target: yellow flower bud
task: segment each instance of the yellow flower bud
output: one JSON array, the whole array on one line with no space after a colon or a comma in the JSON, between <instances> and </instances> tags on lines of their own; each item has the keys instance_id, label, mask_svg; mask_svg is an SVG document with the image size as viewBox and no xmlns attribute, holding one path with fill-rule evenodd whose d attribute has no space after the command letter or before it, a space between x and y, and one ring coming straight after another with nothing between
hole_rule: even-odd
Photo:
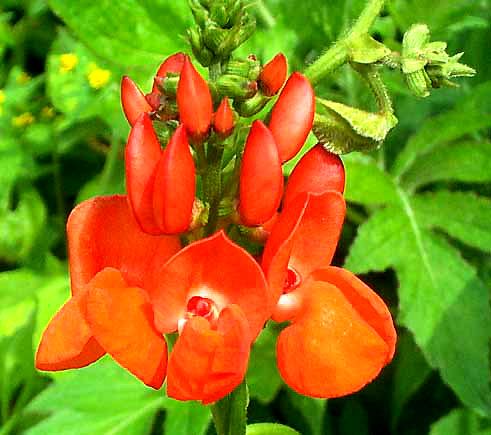
<instances>
[{"instance_id":1,"label":"yellow flower bud","mask_svg":"<svg viewBox=\"0 0 491 435\"><path fill-rule=\"evenodd\" d=\"M78 62L78 58L75 54L71 53L65 53L67 54L62 54L60 57L60 72L65 73L66 73L74 69Z\"/></svg>"}]
</instances>

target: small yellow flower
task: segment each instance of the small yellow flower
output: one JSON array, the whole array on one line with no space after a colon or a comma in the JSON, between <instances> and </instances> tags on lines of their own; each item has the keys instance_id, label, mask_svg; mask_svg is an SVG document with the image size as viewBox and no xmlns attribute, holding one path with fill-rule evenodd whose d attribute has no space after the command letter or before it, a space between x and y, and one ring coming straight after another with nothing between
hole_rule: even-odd
<instances>
[{"instance_id":1,"label":"small yellow flower","mask_svg":"<svg viewBox=\"0 0 491 435\"><path fill-rule=\"evenodd\" d=\"M12 125L16 127L23 127L32 124L34 121L34 117L31 112L26 112L22 114L17 116L12 119Z\"/></svg>"},{"instance_id":2,"label":"small yellow flower","mask_svg":"<svg viewBox=\"0 0 491 435\"><path fill-rule=\"evenodd\" d=\"M89 83L91 87L95 89L99 89L106 85L108 82L110 78L110 74L111 74L109 70L101 69L96 67L89 72L88 77Z\"/></svg>"},{"instance_id":3,"label":"small yellow flower","mask_svg":"<svg viewBox=\"0 0 491 435\"><path fill-rule=\"evenodd\" d=\"M16 81L19 84L24 84L28 82L31 78L27 73L23 72L22 72L17 76Z\"/></svg>"},{"instance_id":4,"label":"small yellow flower","mask_svg":"<svg viewBox=\"0 0 491 435\"><path fill-rule=\"evenodd\" d=\"M2 104L5 100L6 98L5 93L1 88L0 91L0 104Z\"/></svg>"},{"instance_id":5,"label":"small yellow flower","mask_svg":"<svg viewBox=\"0 0 491 435\"><path fill-rule=\"evenodd\" d=\"M55 114L54 108L50 106L46 106L44 107L43 107L41 112L43 117L48 118L52 118Z\"/></svg>"},{"instance_id":6,"label":"small yellow flower","mask_svg":"<svg viewBox=\"0 0 491 435\"><path fill-rule=\"evenodd\" d=\"M78 57L75 54L71 53L65 53L60 56L60 71L63 73L69 72L76 67L78 61Z\"/></svg>"}]
</instances>

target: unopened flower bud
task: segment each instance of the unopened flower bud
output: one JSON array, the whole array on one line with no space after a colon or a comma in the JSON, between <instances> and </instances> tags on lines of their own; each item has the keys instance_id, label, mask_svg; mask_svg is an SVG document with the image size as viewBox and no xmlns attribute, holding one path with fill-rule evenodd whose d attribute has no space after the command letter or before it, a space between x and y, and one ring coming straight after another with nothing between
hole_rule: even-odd
<instances>
[{"instance_id":1,"label":"unopened flower bud","mask_svg":"<svg viewBox=\"0 0 491 435\"><path fill-rule=\"evenodd\" d=\"M232 132L234 128L235 124L234 114L229 104L227 97L224 97L221 102L215 114L213 124L214 129L217 134L223 139L229 136Z\"/></svg>"},{"instance_id":2,"label":"unopened flower bud","mask_svg":"<svg viewBox=\"0 0 491 435\"><path fill-rule=\"evenodd\" d=\"M226 95L232 98L242 98L240 99L250 98L256 94L257 90L257 83L243 78L239 76L229 75L222 75L215 83L217 89L221 94Z\"/></svg>"},{"instance_id":3,"label":"unopened flower bud","mask_svg":"<svg viewBox=\"0 0 491 435\"><path fill-rule=\"evenodd\" d=\"M273 96L280 90L286 80L287 72L287 62L285 56L281 53L279 53L269 62L264 66L259 76L259 87L266 96Z\"/></svg>"}]
</instances>

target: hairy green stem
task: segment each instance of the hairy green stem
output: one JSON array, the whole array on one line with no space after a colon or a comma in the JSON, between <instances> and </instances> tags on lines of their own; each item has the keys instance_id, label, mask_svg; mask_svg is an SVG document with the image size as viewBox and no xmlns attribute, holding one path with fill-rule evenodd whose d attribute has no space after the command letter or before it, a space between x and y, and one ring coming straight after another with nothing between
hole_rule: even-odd
<instances>
[{"instance_id":1,"label":"hairy green stem","mask_svg":"<svg viewBox=\"0 0 491 435\"><path fill-rule=\"evenodd\" d=\"M214 144L209 144L207 156L208 167L203 179L203 184L205 199L208 203L210 207L209 212L208 221L205 228L205 236L209 236L215 232L218 220L220 203L222 191L221 180L222 175L221 170L221 164L223 152L223 147L219 146L214 146Z\"/></svg>"},{"instance_id":2,"label":"hairy green stem","mask_svg":"<svg viewBox=\"0 0 491 435\"><path fill-rule=\"evenodd\" d=\"M256 6L258 14L262 22L269 28L275 27L276 21L274 17L264 3L263 0L256 0Z\"/></svg>"},{"instance_id":3,"label":"hairy green stem","mask_svg":"<svg viewBox=\"0 0 491 435\"><path fill-rule=\"evenodd\" d=\"M313 85L317 84L320 80L348 61L349 57L349 49L348 51L349 42L363 34L368 32L374 21L379 14L386 0L369 0L367 4L350 31L346 37L339 40L305 70L305 74Z\"/></svg>"},{"instance_id":4,"label":"hairy green stem","mask_svg":"<svg viewBox=\"0 0 491 435\"><path fill-rule=\"evenodd\" d=\"M384 113L393 113L393 109L392 102L389 95L387 90L379 74L377 69L374 65L358 64L353 64L350 65L357 71L358 71L363 78L369 86L376 100L379 112Z\"/></svg>"}]
</instances>

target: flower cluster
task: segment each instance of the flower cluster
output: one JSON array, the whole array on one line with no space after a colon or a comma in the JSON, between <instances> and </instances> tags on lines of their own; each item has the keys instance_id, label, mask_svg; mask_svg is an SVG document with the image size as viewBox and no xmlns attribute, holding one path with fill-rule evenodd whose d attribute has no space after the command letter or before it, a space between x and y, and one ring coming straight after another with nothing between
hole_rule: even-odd
<instances>
[{"instance_id":1,"label":"flower cluster","mask_svg":"<svg viewBox=\"0 0 491 435\"><path fill-rule=\"evenodd\" d=\"M254 88L268 101L282 89L266 124L255 119L243 140L238 133L237 116L226 97L232 98L234 107L242 107L248 99L224 94L210 81L208 85L185 54L178 53L166 59L157 72L152 91L146 95L126 76L122 82L122 106L132 127L125 150L127 194L94 198L77 206L70 215L67 226L72 296L48 324L37 352L37 367L42 370L61 370L86 366L107 354L149 386L159 389L166 379L168 396L181 400L201 400L203 404L214 402L232 391L245 377L251 346L268 319L291 322L280 334L277 345L278 368L285 382L300 393L317 397L335 397L355 392L374 378L393 356L396 336L390 313L376 293L348 271L330 266L344 220L344 170L341 160L319 144L304 155L285 184L281 165L299 152L312 126L315 108L315 93L305 76L294 72L286 81L287 69L285 56L278 55L255 75ZM258 228L264 244L262 255L254 257L230 238L230 227ZM235 163L224 177L228 164L222 156L227 145L235 150ZM168 356L166 333L179 335ZM234 204L226 213L220 212L220 204ZM223 189L224 178L236 189Z\"/></svg>"}]
</instances>

